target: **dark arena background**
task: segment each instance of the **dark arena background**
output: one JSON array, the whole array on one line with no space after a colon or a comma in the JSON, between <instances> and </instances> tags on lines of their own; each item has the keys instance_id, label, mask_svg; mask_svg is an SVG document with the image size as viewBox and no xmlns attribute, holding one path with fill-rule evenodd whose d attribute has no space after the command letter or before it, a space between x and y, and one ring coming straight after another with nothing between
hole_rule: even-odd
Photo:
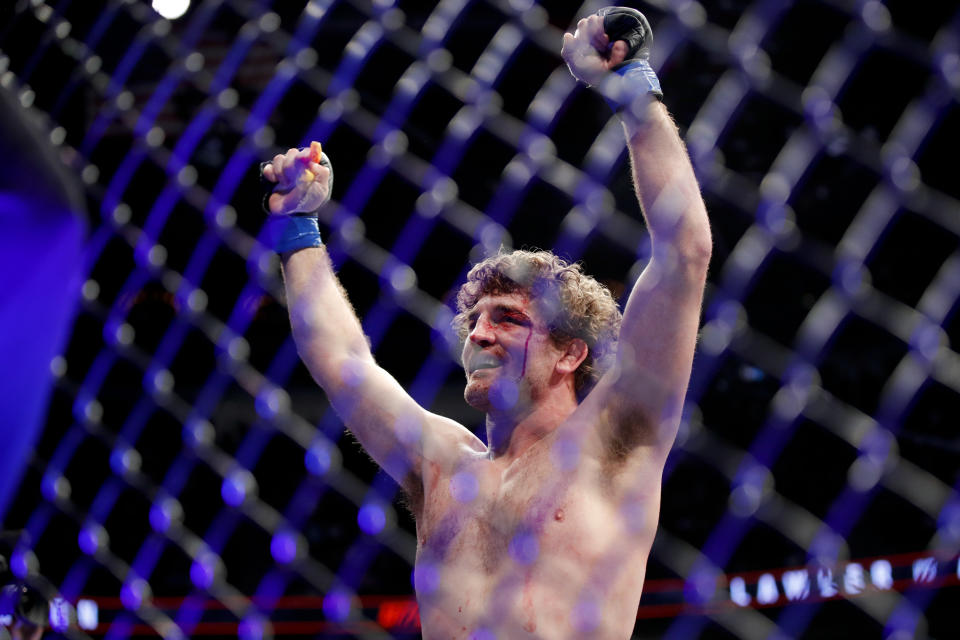
<instances>
[{"instance_id":1,"label":"dark arena background","mask_svg":"<svg viewBox=\"0 0 960 640\"><path fill-rule=\"evenodd\" d=\"M418 638L419 624L411 583L414 525L393 482L360 451L299 361L291 340L277 256L262 244L258 162L318 139L336 166L333 200L321 213L321 231L379 360L421 404L481 432L482 416L464 405L458 341L450 329L454 293L472 263L504 247L552 248L607 284L621 301L649 257L649 242L632 188L621 127L599 95L575 82L559 56L562 34L602 3L522 0L193 0L182 17L165 19L145 0L5 0L0 11L0 283L0 388L0 576L0 638L14 633L22 617L44 622L47 638L210 637ZM662 510L633 638L893 638L960 638L960 352L960 169L960 9L956 3L897 0L651 0L632 4L650 18L656 39L651 59L697 171L712 222L714 249L697 355L680 434L665 469Z\"/></svg>"}]
</instances>

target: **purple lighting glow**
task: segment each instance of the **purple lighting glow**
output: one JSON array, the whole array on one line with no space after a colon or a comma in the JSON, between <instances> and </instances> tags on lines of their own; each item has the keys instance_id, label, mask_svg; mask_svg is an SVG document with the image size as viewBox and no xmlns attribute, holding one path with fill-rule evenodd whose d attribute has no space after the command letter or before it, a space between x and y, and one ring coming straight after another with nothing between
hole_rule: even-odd
<instances>
[{"instance_id":1,"label":"purple lighting glow","mask_svg":"<svg viewBox=\"0 0 960 640\"><path fill-rule=\"evenodd\" d=\"M436 564L426 560L421 560L417 564L412 573L412 581L417 593L428 595L434 592L439 587L441 575L440 569Z\"/></svg>"},{"instance_id":2,"label":"purple lighting glow","mask_svg":"<svg viewBox=\"0 0 960 640\"><path fill-rule=\"evenodd\" d=\"M268 623L260 616L253 614L242 620L239 625L238 632L238 636L243 640L264 640L270 637Z\"/></svg>"},{"instance_id":3,"label":"purple lighting glow","mask_svg":"<svg viewBox=\"0 0 960 640\"><path fill-rule=\"evenodd\" d=\"M43 477L41 484L41 490L45 498L52 502L62 499L68 498L70 494L70 483L60 472L54 469L49 469Z\"/></svg>"},{"instance_id":4,"label":"purple lighting glow","mask_svg":"<svg viewBox=\"0 0 960 640\"><path fill-rule=\"evenodd\" d=\"M183 511L179 501L171 497L167 496L160 499L151 506L149 517L151 526L156 532L161 533L166 532L174 522L178 522L182 519Z\"/></svg>"},{"instance_id":5,"label":"purple lighting glow","mask_svg":"<svg viewBox=\"0 0 960 640\"><path fill-rule=\"evenodd\" d=\"M509 545L509 553L511 558L518 564L525 566L532 564L537 558L539 554L539 541L534 533L521 531L512 538Z\"/></svg>"},{"instance_id":6,"label":"purple lighting glow","mask_svg":"<svg viewBox=\"0 0 960 640\"><path fill-rule=\"evenodd\" d=\"M222 562L218 556L211 552L203 552L193 562L190 569L190 578L194 585L201 589L208 590L213 584L222 566Z\"/></svg>"},{"instance_id":7,"label":"purple lighting glow","mask_svg":"<svg viewBox=\"0 0 960 640\"><path fill-rule=\"evenodd\" d=\"M244 503L255 488L255 481L251 473L245 469L234 469L224 480L222 485L221 494L225 503L234 507L239 507Z\"/></svg>"},{"instance_id":8,"label":"purple lighting glow","mask_svg":"<svg viewBox=\"0 0 960 640\"><path fill-rule=\"evenodd\" d=\"M121 601L124 607L132 611L138 610L151 595L151 591L148 583L144 580L140 578L135 577L123 585L120 594Z\"/></svg>"},{"instance_id":9,"label":"purple lighting glow","mask_svg":"<svg viewBox=\"0 0 960 640\"><path fill-rule=\"evenodd\" d=\"M106 532L101 525L94 523L88 523L80 532L78 538L78 544L81 551L88 555L95 555L106 543Z\"/></svg>"},{"instance_id":10,"label":"purple lighting glow","mask_svg":"<svg viewBox=\"0 0 960 640\"><path fill-rule=\"evenodd\" d=\"M271 541L271 554L276 561L281 564L288 564L294 561L297 557L299 553L299 545L298 536L295 531L286 530L278 531Z\"/></svg>"},{"instance_id":11,"label":"purple lighting glow","mask_svg":"<svg viewBox=\"0 0 960 640\"><path fill-rule=\"evenodd\" d=\"M375 535L383 531L386 523L386 515L382 506L372 503L367 503L360 508L358 512L357 519L358 524L364 532L371 535Z\"/></svg>"},{"instance_id":12,"label":"purple lighting glow","mask_svg":"<svg viewBox=\"0 0 960 640\"><path fill-rule=\"evenodd\" d=\"M10 559L10 569L15 576L21 579L25 579L32 573L37 572L39 563L36 555L31 549L23 548L17 548L13 553Z\"/></svg>"},{"instance_id":13,"label":"purple lighting glow","mask_svg":"<svg viewBox=\"0 0 960 640\"><path fill-rule=\"evenodd\" d=\"M49 622L51 629L59 633L65 633L69 627L72 616L72 608L68 602L62 597L55 597L50 601L49 608Z\"/></svg>"},{"instance_id":14,"label":"purple lighting glow","mask_svg":"<svg viewBox=\"0 0 960 640\"><path fill-rule=\"evenodd\" d=\"M510 640L532 621L545 636L551 614L578 639L604 635L617 614L640 636L670 640L723 637L818 638L848 631L858 638L952 637L960 567L960 449L960 190L953 143L960 138L960 8L954 3L755 1L642 3L659 38L649 60L666 89L663 101L691 158L699 190L670 164L642 162L602 95L604 83L578 83L560 53L564 33L596 6L540 0L193 2L179 23L162 18L147 0L9 1L0 30L0 147L11 160L0 176L0 345L6 376L0 390L0 550L16 579L77 606L49 609L48 636L161 637L417 637L429 606L472 586L451 581L450 560L466 548L490 571L469 577L479 598L451 611L450 634L469 640ZM588 344L600 385L565 428L514 442L538 457L502 469L483 415L464 403L463 344L453 323L460 287L477 261L522 247L549 249L605 284L623 315L623 337L612 326ZM337 286L307 273L319 300L295 286L298 260L275 253L258 177L262 161L317 140L339 174L317 222ZM493 410L538 409L541 350L490 377ZM515 623L527 575L535 579L545 558L569 552L574 577L547 585L567 606ZM534 281L537 318L557 339L580 322L563 308L580 295L554 286L569 274ZM638 613L609 610L606 599L625 576L637 589ZM583 481L605 492L592 517L568 501ZM707 279L700 314L685 304L687 265ZM709 219L710 240L684 224L700 194ZM677 328L685 335L691 370L669 368ZM388 437L368 441L362 422L369 419ZM474 546L473 524L498 531ZM607 391L637 406L608 404Z\"/></svg>"},{"instance_id":15,"label":"purple lighting glow","mask_svg":"<svg viewBox=\"0 0 960 640\"><path fill-rule=\"evenodd\" d=\"M469 471L461 471L454 474L450 482L450 491L455 500L463 504L471 503L478 496L479 486L475 474Z\"/></svg>"},{"instance_id":16,"label":"purple lighting glow","mask_svg":"<svg viewBox=\"0 0 960 640\"><path fill-rule=\"evenodd\" d=\"M352 595L346 591L341 589L334 589L327 593L323 600L323 612L327 619L337 622L345 621L350 615L352 607Z\"/></svg>"},{"instance_id":17,"label":"purple lighting glow","mask_svg":"<svg viewBox=\"0 0 960 640\"><path fill-rule=\"evenodd\" d=\"M325 475L331 468L333 461L333 457L329 443L321 440L317 440L310 446L305 455L305 465L308 471L314 476L321 477Z\"/></svg>"}]
</instances>

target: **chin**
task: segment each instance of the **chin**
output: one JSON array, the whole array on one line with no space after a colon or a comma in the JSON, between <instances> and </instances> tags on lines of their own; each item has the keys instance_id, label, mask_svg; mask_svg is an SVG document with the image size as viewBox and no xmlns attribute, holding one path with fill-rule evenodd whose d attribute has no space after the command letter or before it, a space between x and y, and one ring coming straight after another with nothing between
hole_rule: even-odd
<instances>
[{"instance_id":1,"label":"chin","mask_svg":"<svg viewBox=\"0 0 960 640\"><path fill-rule=\"evenodd\" d=\"M489 389L487 385L479 384L476 382L468 382L464 391L464 399L469 406L483 412L487 412L489 408Z\"/></svg>"}]
</instances>

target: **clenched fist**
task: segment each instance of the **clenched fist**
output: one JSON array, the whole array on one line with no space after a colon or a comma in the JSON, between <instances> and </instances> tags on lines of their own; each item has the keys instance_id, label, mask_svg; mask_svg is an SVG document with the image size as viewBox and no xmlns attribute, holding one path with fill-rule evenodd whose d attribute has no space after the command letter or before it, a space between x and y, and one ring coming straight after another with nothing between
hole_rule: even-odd
<instances>
[{"instance_id":1,"label":"clenched fist","mask_svg":"<svg viewBox=\"0 0 960 640\"><path fill-rule=\"evenodd\" d=\"M332 185L332 166L327 156L323 154L320 143L313 141L308 149L290 149L284 154L278 154L270 162L263 165L261 171L264 179L277 184L267 199L267 208L271 214L313 213L329 198Z\"/></svg>"},{"instance_id":2,"label":"clenched fist","mask_svg":"<svg viewBox=\"0 0 960 640\"><path fill-rule=\"evenodd\" d=\"M561 55L574 77L591 86L599 85L608 72L625 60L629 50L627 43L620 39L612 43L604 28L604 19L599 13L580 20L574 33L564 33Z\"/></svg>"}]
</instances>

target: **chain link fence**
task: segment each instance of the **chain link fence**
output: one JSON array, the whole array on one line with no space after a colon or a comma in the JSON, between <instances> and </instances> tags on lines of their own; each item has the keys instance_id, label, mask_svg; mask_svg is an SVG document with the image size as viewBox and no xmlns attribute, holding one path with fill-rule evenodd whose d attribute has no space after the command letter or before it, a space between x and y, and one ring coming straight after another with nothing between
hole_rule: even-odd
<instances>
[{"instance_id":1,"label":"chain link fence","mask_svg":"<svg viewBox=\"0 0 960 640\"><path fill-rule=\"evenodd\" d=\"M563 33L603 4L523 0L345 1L200 0L180 20L163 20L147 3L133 0L18 0L0 12L0 82L80 187L88 229L70 299L77 305L67 339L50 365L52 385L41 434L2 522L11 574L68 603L68 637L418 637L410 576L416 547L413 524L392 481L360 452L299 361L290 335L277 257L263 244L257 164L286 148L320 140L337 168L333 201L320 216L329 251L380 361L423 406L480 430L483 417L463 405L458 340L451 330L453 295L472 263L504 247L545 247L582 264L623 299L649 257L649 244L630 181L621 127L599 96L575 82L558 56ZM954 611L958 593L960 344L960 183L953 155L960 132L960 7L889 0L650 0L634 5L649 17L656 36L652 60L697 170L716 238L700 341L680 435L665 470L661 516L634 638L950 638L960 630Z\"/></svg>"}]
</instances>

